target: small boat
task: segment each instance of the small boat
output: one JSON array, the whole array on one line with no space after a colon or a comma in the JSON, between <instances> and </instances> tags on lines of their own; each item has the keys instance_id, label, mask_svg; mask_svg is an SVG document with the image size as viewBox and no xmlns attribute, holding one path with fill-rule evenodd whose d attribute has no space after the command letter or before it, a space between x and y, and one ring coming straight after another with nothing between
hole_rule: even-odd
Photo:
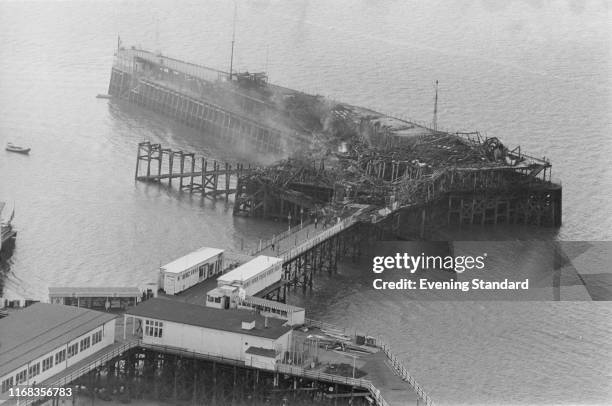
<instances>
[{"instance_id":1,"label":"small boat","mask_svg":"<svg viewBox=\"0 0 612 406\"><path fill-rule=\"evenodd\" d=\"M99 94L95 97L101 99L111 99L112 97L112 95L106 94Z\"/></svg>"},{"instance_id":2,"label":"small boat","mask_svg":"<svg viewBox=\"0 0 612 406\"><path fill-rule=\"evenodd\" d=\"M9 142L8 144L7 142L6 150L11 152L15 152L24 154L28 154L29 153L31 148L27 148L19 146L16 145Z\"/></svg>"}]
</instances>

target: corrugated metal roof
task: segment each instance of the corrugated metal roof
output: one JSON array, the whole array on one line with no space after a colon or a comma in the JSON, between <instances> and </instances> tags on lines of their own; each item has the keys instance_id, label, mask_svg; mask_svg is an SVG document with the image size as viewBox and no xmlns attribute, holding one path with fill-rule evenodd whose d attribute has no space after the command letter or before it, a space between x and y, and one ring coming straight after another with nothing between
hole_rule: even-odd
<instances>
[{"instance_id":1,"label":"corrugated metal roof","mask_svg":"<svg viewBox=\"0 0 612 406\"><path fill-rule=\"evenodd\" d=\"M190 253L167 264L161 267L166 273L179 273L193 267L214 257L224 252L224 250L215 248L203 247L196 251Z\"/></svg>"},{"instance_id":2,"label":"corrugated metal roof","mask_svg":"<svg viewBox=\"0 0 612 406\"><path fill-rule=\"evenodd\" d=\"M268 328L264 327L264 317L247 310L226 309L222 310L178 301L172 299L154 298L146 301L127 311L127 314L137 316L213 329L267 338L278 339L292 328L283 325L284 321L268 317ZM255 319L256 327L250 330L242 330L242 322L252 322Z\"/></svg>"},{"instance_id":3,"label":"corrugated metal roof","mask_svg":"<svg viewBox=\"0 0 612 406\"><path fill-rule=\"evenodd\" d=\"M127 297L136 297L141 295L141 291L136 287L49 287L49 296L52 297Z\"/></svg>"},{"instance_id":4,"label":"corrugated metal roof","mask_svg":"<svg viewBox=\"0 0 612 406\"><path fill-rule=\"evenodd\" d=\"M0 377L23 366L28 362L37 358L102 325L117 317L115 315L77 307L44 303L36 303L24 309L12 313L7 317L0 320Z\"/></svg>"},{"instance_id":5,"label":"corrugated metal roof","mask_svg":"<svg viewBox=\"0 0 612 406\"><path fill-rule=\"evenodd\" d=\"M282 261L282 258L266 256L259 256L225 274L221 275L217 280L222 282L231 283L236 281L241 282L248 280L262 271L266 270Z\"/></svg>"}]
</instances>

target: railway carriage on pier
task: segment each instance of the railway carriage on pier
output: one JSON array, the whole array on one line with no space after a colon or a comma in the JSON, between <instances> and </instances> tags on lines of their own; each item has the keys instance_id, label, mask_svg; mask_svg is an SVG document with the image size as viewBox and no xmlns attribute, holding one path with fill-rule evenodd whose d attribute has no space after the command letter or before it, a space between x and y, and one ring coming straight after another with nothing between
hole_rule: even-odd
<instances>
[{"instance_id":1,"label":"railway carriage on pier","mask_svg":"<svg viewBox=\"0 0 612 406\"><path fill-rule=\"evenodd\" d=\"M207 293L207 300L206 305L210 307L221 308L226 308L235 307L239 296L253 296L280 281L282 276L282 265L283 261L281 258L266 256L259 256L225 274L221 275L217 280L218 287Z\"/></svg>"},{"instance_id":2,"label":"railway carriage on pier","mask_svg":"<svg viewBox=\"0 0 612 406\"><path fill-rule=\"evenodd\" d=\"M244 290L246 295L252 296L260 292L266 288L281 280L282 272L282 258L266 256L258 256L250 261L221 276L217 280L218 286L233 285Z\"/></svg>"},{"instance_id":3,"label":"railway carriage on pier","mask_svg":"<svg viewBox=\"0 0 612 406\"><path fill-rule=\"evenodd\" d=\"M223 269L223 249L204 247L175 260L166 265L160 267L159 280L159 287L167 294L173 295L188 289L196 284L221 273Z\"/></svg>"}]
</instances>

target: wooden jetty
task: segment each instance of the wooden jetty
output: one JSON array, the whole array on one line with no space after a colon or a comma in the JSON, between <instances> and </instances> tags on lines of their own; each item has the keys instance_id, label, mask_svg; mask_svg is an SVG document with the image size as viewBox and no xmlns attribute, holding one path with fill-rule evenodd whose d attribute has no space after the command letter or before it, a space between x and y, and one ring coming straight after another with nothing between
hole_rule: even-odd
<instances>
[{"instance_id":1,"label":"wooden jetty","mask_svg":"<svg viewBox=\"0 0 612 406\"><path fill-rule=\"evenodd\" d=\"M138 152L136 166L135 179L140 181L159 182L166 179L170 187L174 179L178 180L178 190L187 190L191 193L199 193L203 196L212 196L225 195L226 200L232 194L236 193L236 185L239 178L242 174L251 171L251 165L246 166L242 164L231 164L226 162L210 161L203 157L197 158L193 152L176 151L168 148L164 148L159 144L153 144L149 142L140 142L138 146Z\"/></svg>"}]
</instances>

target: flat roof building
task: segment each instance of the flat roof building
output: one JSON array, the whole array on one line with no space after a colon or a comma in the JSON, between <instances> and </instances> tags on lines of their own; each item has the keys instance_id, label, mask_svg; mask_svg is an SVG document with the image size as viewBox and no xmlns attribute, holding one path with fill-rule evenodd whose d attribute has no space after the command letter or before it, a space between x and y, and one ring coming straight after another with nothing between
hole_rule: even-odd
<instances>
[{"instance_id":1,"label":"flat roof building","mask_svg":"<svg viewBox=\"0 0 612 406\"><path fill-rule=\"evenodd\" d=\"M173 295L185 290L213 276L221 273L223 269L223 254L224 250L215 248L203 247L196 251L192 252L169 263L160 267L159 282L159 287L167 294Z\"/></svg>"},{"instance_id":2,"label":"flat roof building","mask_svg":"<svg viewBox=\"0 0 612 406\"><path fill-rule=\"evenodd\" d=\"M223 310L167 299L155 298L144 302L128 311L125 316L134 318L137 333L142 335L142 343L146 345L175 347L187 351L246 362L244 364L273 369L276 362L289 348L292 329L282 320L260 316L251 311L233 309ZM259 349L246 352L252 347ZM269 350L263 353L261 349Z\"/></svg>"},{"instance_id":3,"label":"flat roof building","mask_svg":"<svg viewBox=\"0 0 612 406\"><path fill-rule=\"evenodd\" d=\"M243 299L240 299L237 307L243 309L251 309L256 311L265 316L277 318L282 320L286 320L288 325L293 326L305 324L305 309L300 307L294 306L284 303L274 301L252 296L247 296Z\"/></svg>"},{"instance_id":4,"label":"flat roof building","mask_svg":"<svg viewBox=\"0 0 612 406\"><path fill-rule=\"evenodd\" d=\"M161 267L166 273L170 273L177 274L182 272L186 269L188 269L217 256L223 253L223 249L212 248L208 247L203 247L196 251L192 252L169 263Z\"/></svg>"},{"instance_id":5,"label":"flat roof building","mask_svg":"<svg viewBox=\"0 0 612 406\"><path fill-rule=\"evenodd\" d=\"M218 287L226 285L233 285L244 290L246 295L254 295L273 285L281 280L283 270L282 268L283 262L282 258L266 256L258 256L234 269L218 277L217 280Z\"/></svg>"},{"instance_id":6,"label":"flat roof building","mask_svg":"<svg viewBox=\"0 0 612 406\"><path fill-rule=\"evenodd\" d=\"M141 299L143 292L137 287L89 287L49 287L49 302L55 304L61 304L102 310L119 309L124 309L131 306L135 306L137 302Z\"/></svg>"},{"instance_id":7,"label":"flat roof building","mask_svg":"<svg viewBox=\"0 0 612 406\"><path fill-rule=\"evenodd\" d=\"M115 336L115 315L71 306L42 303L36 303L31 306L15 312L0 320L0 404L7 400L9 389L17 385L32 385L36 382L41 382L47 379L114 342Z\"/></svg>"},{"instance_id":8,"label":"flat roof building","mask_svg":"<svg viewBox=\"0 0 612 406\"><path fill-rule=\"evenodd\" d=\"M244 282L258 275L261 271L282 263L282 259L275 257L265 256L258 256L246 263L241 265L233 270L222 275L217 279L219 283L230 284L237 282Z\"/></svg>"}]
</instances>

